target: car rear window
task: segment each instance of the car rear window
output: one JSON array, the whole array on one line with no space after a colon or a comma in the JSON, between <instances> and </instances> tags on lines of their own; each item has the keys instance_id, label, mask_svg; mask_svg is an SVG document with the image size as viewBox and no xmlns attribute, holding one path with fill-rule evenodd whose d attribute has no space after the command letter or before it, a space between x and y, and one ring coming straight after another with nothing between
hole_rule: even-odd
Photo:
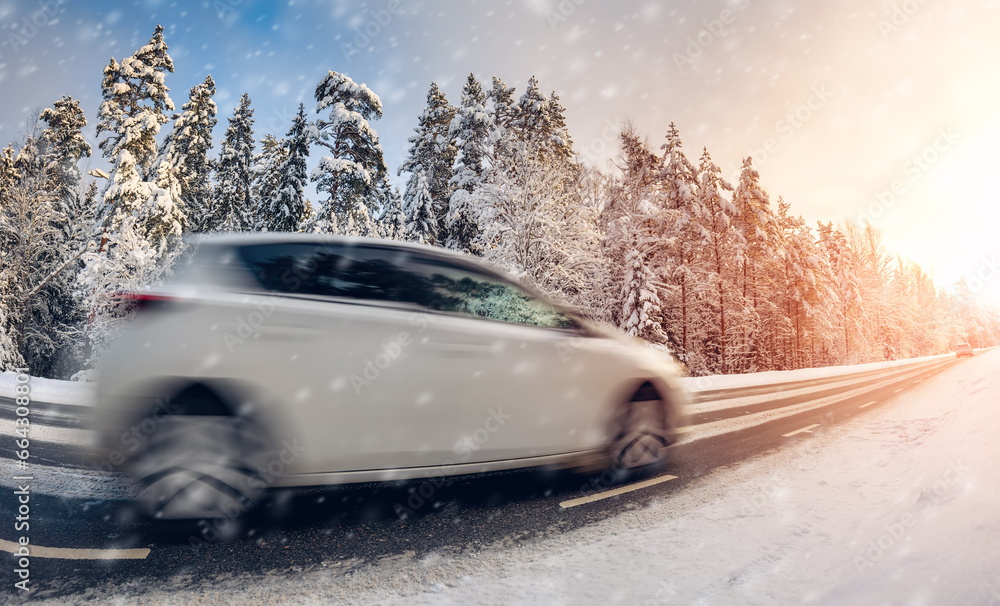
<instances>
[{"instance_id":1,"label":"car rear window","mask_svg":"<svg viewBox=\"0 0 1000 606\"><path fill-rule=\"evenodd\" d=\"M379 248L309 243L282 243L250 246L240 248L240 253L250 272L262 288L271 292L374 300L410 302L414 276L403 269L405 252Z\"/></svg>"}]
</instances>

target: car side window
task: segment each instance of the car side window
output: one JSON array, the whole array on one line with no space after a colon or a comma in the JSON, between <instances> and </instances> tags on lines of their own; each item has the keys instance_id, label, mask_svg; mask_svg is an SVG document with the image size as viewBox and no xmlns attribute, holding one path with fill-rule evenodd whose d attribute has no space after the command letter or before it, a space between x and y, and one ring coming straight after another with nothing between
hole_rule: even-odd
<instances>
[{"instance_id":1,"label":"car side window","mask_svg":"<svg viewBox=\"0 0 1000 606\"><path fill-rule=\"evenodd\" d=\"M516 324L552 328L576 328L577 322L551 305L507 281L443 260L406 251L379 247L316 243L278 243L243 247L240 253L248 269L263 289L273 292L405 303L410 303L430 310Z\"/></svg>"},{"instance_id":2,"label":"car side window","mask_svg":"<svg viewBox=\"0 0 1000 606\"><path fill-rule=\"evenodd\" d=\"M436 310L514 324L552 328L577 328L577 322L550 304L530 294L514 284L487 274L450 264L445 261L418 257L411 260L410 265L413 271L423 277L430 299L430 307Z\"/></svg>"},{"instance_id":3,"label":"car side window","mask_svg":"<svg viewBox=\"0 0 1000 606\"><path fill-rule=\"evenodd\" d=\"M241 255L249 271L263 289L281 293L341 297L379 301L407 301L406 292L412 289L413 275L402 269L399 252L384 249L316 243L282 243L249 246L241 248Z\"/></svg>"}]
</instances>

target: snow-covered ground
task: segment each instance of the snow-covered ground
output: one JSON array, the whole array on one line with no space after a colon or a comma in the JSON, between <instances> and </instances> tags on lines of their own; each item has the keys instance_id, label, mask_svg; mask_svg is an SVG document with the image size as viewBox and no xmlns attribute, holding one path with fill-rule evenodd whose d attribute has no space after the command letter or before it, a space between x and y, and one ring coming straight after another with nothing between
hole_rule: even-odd
<instances>
[{"instance_id":1,"label":"snow-covered ground","mask_svg":"<svg viewBox=\"0 0 1000 606\"><path fill-rule=\"evenodd\" d=\"M324 568L303 574L221 579L197 590L163 585L142 596L151 603L175 604L318 603L451 604L759 604L790 603L863 604L1000 604L1000 482L994 473L1000 466L1000 398L999 353L993 350L937 375L888 405L868 410L855 420L762 457L711 474L670 495L596 524L525 543L493 545L470 553L404 554L366 565L331 558Z\"/></svg>"},{"instance_id":2,"label":"snow-covered ground","mask_svg":"<svg viewBox=\"0 0 1000 606\"><path fill-rule=\"evenodd\" d=\"M55 380L36 377L31 377L28 384L30 389L30 397L32 401L59 404L82 406L92 406L95 395L95 383ZM17 374L10 371L0 372L0 397L7 398L15 397L16 380Z\"/></svg>"}]
</instances>

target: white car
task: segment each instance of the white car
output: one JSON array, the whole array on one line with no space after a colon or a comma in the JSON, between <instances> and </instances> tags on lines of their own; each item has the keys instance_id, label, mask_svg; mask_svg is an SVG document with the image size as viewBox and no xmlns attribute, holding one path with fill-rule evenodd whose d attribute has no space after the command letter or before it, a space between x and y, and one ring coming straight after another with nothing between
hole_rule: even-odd
<instances>
[{"instance_id":1,"label":"white car","mask_svg":"<svg viewBox=\"0 0 1000 606\"><path fill-rule=\"evenodd\" d=\"M390 241L290 234L242 234L204 237L172 282L157 291L133 295L139 307L134 323L103 362L96 422L102 460L134 477L135 497L149 514L160 518L233 517L251 508L267 487L293 487L423 478L552 465L591 470L602 468L629 470L661 463L666 447L676 441L684 399L675 364L664 355L598 329L466 256L430 247Z\"/></svg>"}]
</instances>

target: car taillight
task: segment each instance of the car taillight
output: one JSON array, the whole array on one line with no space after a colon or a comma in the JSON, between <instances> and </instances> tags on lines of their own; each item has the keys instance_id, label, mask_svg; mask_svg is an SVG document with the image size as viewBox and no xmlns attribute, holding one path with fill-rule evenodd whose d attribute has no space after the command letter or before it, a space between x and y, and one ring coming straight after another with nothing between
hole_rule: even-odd
<instances>
[{"instance_id":1,"label":"car taillight","mask_svg":"<svg viewBox=\"0 0 1000 606\"><path fill-rule=\"evenodd\" d=\"M110 296L111 298L119 302L125 312L134 314L139 312L146 313L151 311L164 309L173 303L177 301L177 298L161 294L149 293L138 293L120 292Z\"/></svg>"}]
</instances>

